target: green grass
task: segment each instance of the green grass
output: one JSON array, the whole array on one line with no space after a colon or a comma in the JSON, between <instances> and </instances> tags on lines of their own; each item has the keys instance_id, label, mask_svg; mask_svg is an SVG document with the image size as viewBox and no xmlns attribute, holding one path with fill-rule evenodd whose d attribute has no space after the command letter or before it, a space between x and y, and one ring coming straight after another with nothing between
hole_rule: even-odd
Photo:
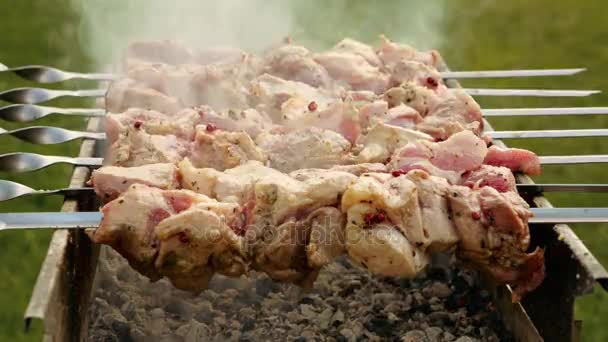
<instances>
[{"instance_id":1,"label":"green grass","mask_svg":"<svg viewBox=\"0 0 608 342\"><path fill-rule=\"evenodd\" d=\"M470 0L423 2L390 0L379 2L339 0L328 7L325 1L294 2L295 37L320 47L327 46L346 35L372 42L378 34L383 32L396 40L411 41L419 45L441 43L440 50L453 69L484 69L526 67L589 67L589 72L576 77L470 81L464 82L465 87L494 87L594 88L608 91L608 48L605 44L608 38L605 22L608 6L605 1L545 0L476 1ZM70 6L75 0L16 1L0 0L0 62L8 65L33 64L46 64L73 70L93 70L92 63L79 44L78 30L80 14ZM40 341L40 329L26 335L22 331L22 316L47 247L50 234L43 232L3 232L0 238L0 341ZM577 305L577 317L584 320L584 341L608 341L608 329L604 328L608 314L608 296L599 289L592 295L582 298ZM608 116L590 117L536 118L491 120L498 129L587 128L608 127ZM608 153L603 144L605 139L509 141L510 145L530 148L542 155L557 154ZM479 100L483 107L566 106L595 106L608 105L608 95L579 99L485 98ZM546 167L544 175L536 179L540 182L606 182L605 166ZM38 172L21 175L0 174L0 179L13 179L35 187L55 187L67 185L70 169L59 166ZM608 265L608 225L582 225L575 228L579 235L603 263ZM79 149L76 143L42 148L22 143L12 138L1 137L0 152L19 151L37 151L42 153L75 155ZM1 204L0 211L22 211L57 210L62 202L57 198L30 198ZM551 195L555 205L608 206L608 195ZM74 128L83 127L83 119L68 120L53 116L39 123ZM32 85L16 78L3 75L0 79L0 89ZM442 4L446 6L445 19L440 26L433 20L442 18L420 14L438 9ZM83 106L81 101L61 100L52 104L63 106ZM23 126L0 122L0 127L7 128ZM75 88L83 84L69 82L65 87ZM108 27L116 32L121 27Z\"/></svg>"}]
</instances>

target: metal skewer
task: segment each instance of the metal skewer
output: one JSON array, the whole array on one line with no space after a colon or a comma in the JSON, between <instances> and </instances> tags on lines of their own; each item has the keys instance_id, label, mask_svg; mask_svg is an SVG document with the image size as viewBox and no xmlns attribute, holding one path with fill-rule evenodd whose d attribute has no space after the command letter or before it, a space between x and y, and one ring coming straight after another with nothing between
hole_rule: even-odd
<instances>
[{"instance_id":1,"label":"metal skewer","mask_svg":"<svg viewBox=\"0 0 608 342\"><path fill-rule=\"evenodd\" d=\"M40 88L18 88L0 92L0 99L12 103L24 103L33 104L45 102L60 97L103 97L106 93L107 89L71 90L55 90ZM472 96L523 96L546 97L584 97L602 92L598 90L556 90L534 89L488 89L480 88L476 89L472 88L467 89L461 88Z\"/></svg>"},{"instance_id":2,"label":"metal skewer","mask_svg":"<svg viewBox=\"0 0 608 342\"><path fill-rule=\"evenodd\" d=\"M0 171L17 172L27 172L42 169L55 164L70 164L76 166L100 167L103 163L103 158L87 157L75 157L55 156L39 155L41 154L16 152L17 153L9 153L0 155Z\"/></svg>"},{"instance_id":3,"label":"metal skewer","mask_svg":"<svg viewBox=\"0 0 608 342\"><path fill-rule=\"evenodd\" d=\"M471 88L461 88L471 96L515 96L538 97L584 97L600 93L600 90L558 90L536 89L500 89L478 88L475 89Z\"/></svg>"},{"instance_id":4,"label":"metal skewer","mask_svg":"<svg viewBox=\"0 0 608 342\"><path fill-rule=\"evenodd\" d=\"M60 82L72 79L76 79L97 80L104 81L116 79L118 75L107 73L86 73L65 71L53 67L40 65L29 65L9 68L0 63L0 72L12 72L25 79L41 83L51 83ZM586 70L586 68L563 68L561 69L537 69L493 70L471 71L451 71L441 72L442 77L446 79L488 78L532 77L547 76L565 76L577 74Z\"/></svg>"},{"instance_id":5,"label":"metal skewer","mask_svg":"<svg viewBox=\"0 0 608 342\"><path fill-rule=\"evenodd\" d=\"M10 181L4 180L0 180L0 201L5 201L27 195L66 195L71 196L76 195L82 193L90 193L93 189L84 187L80 188L65 188L49 190L38 190L34 189L22 184Z\"/></svg>"},{"instance_id":6,"label":"metal skewer","mask_svg":"<svg viewBox=\"0 0 608 342\"><path fill-rule=\"evenodd\" d=\"M441 72L441 76L445 79L457 79L480 78L500 78L523 77L554 76L565 76L577 74L586 70L586 68L571 68L569 69L531 69L509 70L470 71L455 71Z\"/></svg>"},{"instance_id":7,"label":"metal skewer","mask_svg":"<svg viewBox=\"0 0 608 342\"><path fill-rule=\"evenodd\" d=\"M106 137L105 133L99 132L77 131L70 130L57 127L45 126L34 126L30 127L26 127L8 131L0 128L0 135L10 135L35 144L57 144L81 138L100 140L104 140Z\"/></svg>"},{"instance_id":8,"label":"metal skewer","mask_svg":"<svg viewBox=\"0 0 608 342\"><path fill-rule=\"evenodd\" d=\"M92 117L105 115L105 110L101 109L85 108L63 108L42 106L31 104L13 104L0 108L0 118L8 121L23 122L33 121L52 114L70 115ZM549 116L572 115L598 115L608 114L608 107L556 107L554 108L508 108L482 109L482 114L486 117L534 116Z\"/></svg>"},{"instance_id":9,"label":"metal skewer","mask_svg":"<svg viewBox=\"0 0 608 342\"><path fill-rule=\"evenodd\" d=\"M41 83L54 83L74 79L80 79L104 81L113 80L118 76L107 73L85 73L64 71L53 67L37 65L28 65L17 67L0 69L0 72L11 72L16 74L22 78L25 79Z\"/></svg>"},{"instance_id":10,"label":"metal skewer","mask_svg":"<svg viewBox=\"0 0 608 342\"><path fill-rule=\"evenodd\" d=\"M104 215L100 212L39 212L37 213L0 213L0 230L17 229L72 229L95 228L98 226ZM527 221L532 224L537 223L555 224L560 223L595 223L608 222L608 208L531 208L530 210L535 215Z\"/></svg>"},{"instance_id":11,"label":"metal skewer","mask_svg":"<svg viewBox=\"0 0 608 342\"><path fill-rule=\"evenodd\" d=\"M554 108L510 108L488 109L482 109L483 116L487 117L532 116L577 115L585 115L608 114L608 107L566 107L562 108L556 107Z\"/></svg>"},{"instance_id":12,"label":"metal skewer","mask_svg":"<svg viewBox=\"0 0 608 342\"><path fill-rule=\"evenodd\" d=\"M41 106L30 104L13 104L0 108L0 118L4 120L16 122L27 122L36 120L52 114L57 114L74 116L95 117L100 117L105 115L105 109L71 108L64 108Z\"/></svg>"},{"instance_id":13,"label":"metal skewer","mask_svg":"<svg viewBox=\"0 0 608 342\"><path fill-rule=\"evenodd\" d=\"M91 157L89 158L79 157L54 156L31 153L14 152L0 155L0 171L13 172L26 172L41 169L55 164L64 163L80 166L99 167L103 165L103 158L97 158ZM539 156L540 163L544 165L563 164L579 164L602 163L608 163L608 155L582 155L570 156L567 155L563 156Z\"/></svg>"},{"instance_id":14,"label":"metal skewer","mask_svg":"<svg viewBox=\"0 0 608 342\"><path fill-rule=\"evenodd\" d=\"M76 187L47 190L37 190L22 184L6 180L0 180L0 201L6 201L23 196L30 195L52 195L56 194L65 195L73 195L83 193L91 193L95 190L90 187ZM520 193L524 193L534 195L539 195L545 192L608 192L608 184L517 184L517 189Z\"/></svg>"},{"instance_id":15,"label":"metal skewer","mask_svg":"<svg viewBox=\"0 0 608 342\"><path fill-rule=\"evenodd\" d=\"M484 134L495 139L531 138L555 138L578 137L603 137L608 136L608 129L572 129L568 130L535 130L513 131L489 131Z\"/></svg>"},{"instance_id":16,"label":"metal skewer","mask_svg":"<svg viewBox=\"0 0 608 342\"><path fill-rule=\"evenodd\" d=\"M105 96L106 90L102 89L76 90L55 90L40 88L16 88L0 92L0 100L1 100L13 103L23 103L32 104L45 102L54 99L62 97L101 97Z\"/></svg>"},{"instance_id":17,"label":"metal skewer","mask_svg":"<svg viewBox=\"0 0 608 342\"><path fill-rule=\"evenodd\" d=\"M101 132L96 132L76 131L50 126L31 126L8 131L0 128L0 135L6 134L11 135L26 141L38 144L56 144L65 142L80 138L87 138L99 140L107 139L105 133ZM490 137L496 139L525 138L555 138L578 137L604 137L608 136L608 129L580 129L578 130L535 130L513 131L491 131L484 133Z\"/></svg>"}]
</instances>

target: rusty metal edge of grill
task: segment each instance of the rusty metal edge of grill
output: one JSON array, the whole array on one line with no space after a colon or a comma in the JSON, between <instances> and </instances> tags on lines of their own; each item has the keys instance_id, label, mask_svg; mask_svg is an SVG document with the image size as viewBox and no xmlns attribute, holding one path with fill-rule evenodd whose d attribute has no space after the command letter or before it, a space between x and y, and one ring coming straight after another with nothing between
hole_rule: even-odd
<instances>
[{"instance_id":1,"label":"rusty metal edge of grill","mask_svg":"<svg viewBox=\"0 0 608 342\"><path fill-rule=\"evenodd\" d=\"M582 323L574 319L575 297L592 292L596 280L608 291L608 272L567 224L553 225L537 225L531 227L532 244L545 248L547 274L544 282L538 289L527 295L521 303L511 303L511 290L506 286L486 286L491 292L505 326L514 336L517 341L580 341ZM42 320L44 328L43 341L84 341L87 335L88 325L87 311L89 307L97 268L100 246L93 244L82 230L57 230L53 234L24 316L26 330L34 319ZM95 197L65 198L61 211L97 210L100 204ZM82 140L79 157L100 157L104 143L91 140ZM70 186L84 186L90 175L88 167L75 167L70 182ZM88 122L87 131L99 131L103 126L102 118L90 118ZM532 205L539 207L553 207L545 197L532 198ZM524 175L516 175L518 183L531 184L533 179ZM445 83L452 88L461 87L457 80L449 80ZM484 119L485 131L493 130L492 126ZM506 147L502 141L494 140L495 145Z\"/></svg>"}]
</instances>

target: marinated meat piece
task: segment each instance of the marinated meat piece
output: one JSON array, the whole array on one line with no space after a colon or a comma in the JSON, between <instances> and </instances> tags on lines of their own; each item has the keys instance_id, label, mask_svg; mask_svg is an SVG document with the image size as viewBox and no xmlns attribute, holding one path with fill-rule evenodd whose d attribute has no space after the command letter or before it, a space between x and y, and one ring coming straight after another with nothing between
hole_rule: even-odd
<instances>
[{"instance_id":1,"label":"marinated meat piece","mask_svg":"<svg viewBox=\"0 0 608 342\"><path fill-rule=\"evenodd\" d=\"M367 103L361 106L359 110L359 114L360 120L362 127L368 127L374 122L379 121L377 120L383 121L382 118L386 117L389 109L388 101L379 100L375 100L375 101Z\"/></svg>"},{"instance_id":2,"label":"marinated meat piece","mask_svg":"<svg viewBox=\"0 0 608 342\"><path fill-rule=\"evenodd\" d=\"M466 260L492 275L496 280L510 282L514 287L516 298L526 291L539 285L544 277L544 264L542 260L542 252L537 250L531 255L526 253L530 240L527 219L532 216L527 204L515 193L501 193L490 187L484 187L475 192L467 187L454 186L450 188L449 198L453 219L460 238L459 255Z\"/></svg>"},{"instance_id":3,"label":"marinated meat piece","mask_svg":"<svg viewBox=\"0 0 608 342\"><path fill-rule=\"evenodd\" d=\"M130 262L132 267L152 280L157 280L161 278L161 274L153 267L158 251L159 244L156 235L157 225L165 219L193 203L210 200L205 196L182 190L162 190L140 184L132 184L128 190L116 199L108 203L102 208L103 218L99 226L94 232L91 237L94 242L106 244L111 246Z\"/></svg>"},{"instance_id":4,"label":"marinated meat piece","mask_svg":"<svg viewBox=\"0 0 608 342\"><path fill-rule=\"evenodd\" d=\"M288 172L299 169L306 168L329 168L333 166L343 164L349 161L348 152L350 151L351 145L344 137L339 134L332 131L315 128L314 127L280 134L275 134L263 133L256 138L256 142L259 148L268 154L269 166L283 172Z\"/></svg>"},{"instance_id":5,"label":"marinated meat piece","mask_svg":"<svg viewBox=\"0 0 608 342\"><path fill-rule=\"evenodd\" d=\"M420 62L438 69L443 66L443 62L439 53L434 50L427 52L421 52L408 45L396 43L391 41L384 36L380 36L381 44L378 53L379 57L386 67L390 67L402 60L411 60Z\"/></svg>"},{"instance_id":6,"label":"marinated meat piece","mask_svg":"<svg viewBox=\"0 0 608 342\"><path fill-rule=\"evenodd\" d=\"M234 277L238 277L246 272L248 268L245 253L244 240L234 232L230 225L240 212L237 204L219 203L213 200L208 200L197 204L165 219L159 223L155 230L156 236L159 243L158 256L155 262L156 269L163 275L169 278L174 286L180 289L197 292L205 289L214 272Z\"/></svg>"},{"instance_id":7,"label":"marinated meat piece","mask_svg":"<svg viewBox=\"0 0 608 342\"><path fill-rule=\"evenodd\" d=\"M471 131L477 135L480 135L483 125L483 121L480 107L473 99L470 95L459 89L450 89L447 93L437 105L431 108L429 114L424 118L422 123L418 124L417 129L425 132L441 140L445 140L454 134L463 130L467 130Z\"/></svg>"},{"instance_id":8,"label":"marinated meat piece","mask_svg":"<svg viewBox=\"0 0 608 342\"><path fill-rule=\"evenodd\" d=\"M541 175L540 159L532 152L527 150L514 148L501 148L497 146L491 146L488 150L488 152L484 160L484 164L496 166L503 166L508 168L514 172L522 172L529 175Z\"/></svg>"},{"instance_id":9,"label":"marinated meat piece","mask_svg":"<svg viewBox=\"0 0 608 342\"><path fill-rule=\"evenodd\" d=\"M284 119L283 124L287 129L293 129L297 130L306 127L315 127L323 129L331 130L340 134L351 143L354 143L360 135L361 131L361 127L359 121L359 115L354 107L347 102L337 101L327 105L324 109L319 109L316 102L308 102L301 98L293 97L283 104Z\"/></svg>"},{"instance_id":10,"label":"marinated meat piece","mask_svg":"<svg viewBox=\"0 0 608 342\"><path fill-rule=\"evenodd\" d=\"M182 159L186 154L191 142L180 139L173 135L152 135L135 128L129 128L109 147L104 160L105 165L124 166L138 166L156 163L175 163Z\"/></svg>"},{"instance_id":11,"label":"marinated meat piece","mask_svg":"<svg viewBox=\"0 0 608 342\"><path fill-rule=\"evenodd\" d=\"M459 184L462 174L468 171L474 170L480 167L487 153L487 148L484 141L469 131L463 131L452 136L448 140L441 142L430 142L427 140L417 140L409 143L402 148L395 151L389 165L392 170L398 170L405 172L414 169L422 169L433 175L446 178L452 184Z\"/></svg>"},{"instance_id":12,"label":"marinated meat piece","mask_svg":"<svg viewBox=\"0 0 608 342\"><path fill-rule=\"evenodd\" d=\"M352 248L348 244L356 240L351 240L348 235L349 227L356 230L376 229L375 225L383 225L402 234L410 244L422 247L419 251L423 252L429 242L428 237L424 232L416 188L415 184L405 177L394 177L390 174L369 173L361 176L343 193L341 207L347 215L347 249ZM403 272L407 272L413 268L408 268ZM351 220L351 208L355 208L352 213ZM353 224L353 218L357 223Z\"/></svg>"},{"instance_id":13,"label":"marinated meat piece","mask_svg":"<svg viewBox=\"0 0 608 342\"><path fill-rule=\"evenodd\" d=\"M110 83L108 90L105 97L105 106L107 111L116 113L125 111L131 108L139 108L157 111L168 114L173 114L178 112L182 107L177 99L166 95L154 89L142 85L130 79L121 79Z\"/></svg>"},{"instance_id":14,"label":"marinated meat piece","mask_svg":"<svg viewBox=\"0 0 608 342\"><path fill-rule=\"evenodd\" d=\"M200 116L196 111L189 109L182 110L173 115L169 115L151 110L146 110L133 108L118 114L109 114L105 116L106 126L107 144L112 144L118 139L121 134L125 134L128 128L132 128L145 131L146 133L156 135L173 135L188 140L193 140L195 126L203 122Z\"/></svg>"},{"instance_id":15,"label":"marinated meat piece","mask_svg":"<svg viewBox=\"0 0 608 342\"><path fill-rule=\"evenodd\" d=\"M148 41L141 41L130 44L126 52L126 61L134 60L155 63L178 64L185 64L194 62L195 58L194 52L182 43L174 40L150 40Z\"/></svg>"},{"instance_id":16,"label":"marinated meat piece","mask_svg":"<svg viewBox=\"0 0 608 342\"><path fill-rule=\"evenodd\" d=\"M465 130L470 130L479 135L483 126L481 110L478 104L474 101L470 95L459 89L448 89L440 84L435 90L415 84L411 82L406 82L400 86L389 89L384 95L384 99L388 102L389 107L393 107L404 104L416 110L423 117L422 121L417 125L417 129L429 134L440 140L444 140L453 134Z\"/></svg>"},{"instance_id":17,"label":"marinated meat piece","mask_svg":"<svg viewBox=\"0 0 608 342\"><path fill-rule=\"evenodd\" d=\"M425 140L432 141L431 137L423 133L383 123L378 123L372 127L366 135L364 135L357 143L363 147L356 157L357 162L362 163L366 162L377 163L384 163L388 161L395 151L405 146L409 143L418 140Z\"/></svg>"},{"instance_id":18,"label":"marinated meat piece","mask_svg":"<svg viewBox=\"0 0 608 342\"><path fill-rule=\"evenodd\" d=\"M345 226L345 217L339 209L332 207L323 207L314 211L308 216L307 221L310 225L310 231L306 251L308 262L308 266L312 268L319 268L331 263L334 259L341 255L345 252L343 227Z\"/></svg>"},{"instance_id":19,"label":"marinated meat piece","mask_svg":"<svg viewBox=\"0 0 608 342\"><path fill-rule=\"evenodd\" d=\"M197 167L208 167L223 170L235 167L244 163L250 160L255 160L265 162L268 158L267 154L257 146L248 134L244 132L229 132L221 130L217 130L209 125L197 126L194 142L188 155L193 164Z\"/></svg>"},{"instance_id":20,"label":"marinated meat piece","mask_svg":"<svg viewBox=\"0 0 608 342\"><path fill-rule=\"evenodd\" d=\"M258 77L251 82L250 89L251 102L255 104L260 111L267 113L271 116L274 122L279 123L291 116L298 116L303 112L308 110L308 105L313 101L317 106L316 110L323 111L331 104L336 102L336 98L330 93L324 90L312 87L305 83L294 81L289 81L267 74Z\"/></svg>"},{"instance_id":21,"label":"marinated meat piece","mask_svg":"<svg viewBox=\"0 0 608 342\"><path fill-rule=\"evenodd\" d=\"M426 64L412 60L404 60L397 61L391 69L390 85L394 87L399 86L404 83L409 82L434 90L440 86L445 87L440 71Z\"/></svg>"},{"instance_id":22,"label":"marinated meat piece","mask_svg":"<svg viewBox=\"0 0 608 342\"><path fill-rule=\"evenodd\" d=\"M247 94L244 87L246 80L239 78L238 69L231 65L212 65L180 65L176 66L168 65L138 65L130 69L128 73L129 77L146 86L154 89L168 96L178 99L181 108L191 107L201 105L208 105L218 110L225 110L233 108L247 108L246 98Z\"/></svg>"},{"instance_id":23,"label":"marinated meat piece","mask_svg":"<svg viewBox=\"0 0 608 342\"><path fill-rule=\"evenodd\" d=\"M357 90L364 90L371 91L377 94L381 94L387 89L389 76L385 73L381 72L379 68L369 64L365 58L358 54L342 51L330 51L315 55L314 60L325 68L333 79L341 83L348 85L350 89Z\"/></svg>"},{"instance_id":24,"label":"marinated meat piece","mask_svg":"<svg viewBox=\"0 0 608 342\"><path fill-rule=\"evenodd\" d=\"M457 245L459 238L453 222L450 218L451 214L447 196L450 186L446 179L429 175L425 172L420 170L411 170L405 177L414 183L418 191L418 200L422 218L423 230L424 235L428 237L429 243L427 249L429 253L433 253L446 251Z\"/></svg>"},{"instance_id":25,"label":"marinated meat piece","mask_svg":"<svg viewBox=\"0 0 608 342\"><path fill-rule=\"evenodd\" d=\"M94 188L97 195L105 201L113 200L128 189L133 184L142 184L161 189L176 189L180 186L177 180L177 169L175 165L167 163L151 164L134 167L127 167L105 166L93 171L90 182Z\"/></svg>"},{"instance_id":26,"label":"marinated meat piece","mask_svg":"<svg viewBox=\"0 0 608 342\"><path fill-rule=\"evenodd\" d=\"M461 184L474 188L480 188L485 186L489 186L499 191L500 192L517 191L515 178L512 172L507 168L488 165L483 165L479 168L468 172L464 174Z\"/></svg>"},{"instance_id":27,"label":"marinated meat piece","mask_svg":"<svg viewBox=\"0 0 608 342\"><path fill-rule=\"evenodd\" d=\"M351 186L347 189L342 198L342 211L346 213L345 244L349 257L372 273L388 276L394 276L412 278L422 270L428 262L428 257L423 249L416 247L428 244L428 239L424 238L415 185L404 177L395 178L385 174L364 174Z\"/></svg>"},{"instance_id":28,"label":"marinated meat piece","mask_svg":"<svg viewBox=\"0 0 608 342\"><path fill-rule=\"evenodd\" d=\"M239 111L230 110L221 112L217 112L207 106L201 106L196 108L195 108L200 116L200 124L211 125L210 127L232 132L243 131L253 138L265 131L273 130L277 127L270 118L254 109L250 108L245 110Z\"/></svg>"},{"instance_id":29,"label":"marinated meat piece","mask_svg":"<svg viewBox=\"0 0 608 342\"><path fill-rule=\"evenodd\" d=\"M326 88L330 86L331 80L325 68L312 59L312 53L307 49L301 46L288 44L282 46L277 49L270 52L266 59L266 66L265 71L269 74L288 80L300 82L307 84L313 87L317 87Z\"/></svg>"},{"instance_id":30,"label":"marinated meat piece","mask_svg":"<svg viewBox=\"0 0 608 342\"><path fill-rule=\"evenodd\" d=\"M253 246L253 252L254 258L252 266L254 269L265 272L269 277L276 281L291 282L306 287L311 287L318 274L318 268L313 268L308 265L306 250L306 241L310 230L310 226L295 219L291 219L275 227L268 226L260 233L264 239Z\"/></svg>"},{"instance_id":31,"label":"marinated meat piece","mask_svg":"<svg viewBox=\"0 0 608 342\"><path fill-rule=\"evenodd\" d=\"M372 47L368 45L350 38L345 38L335 45L332 50L339 52L345 52L357 55L362 57L371 65L376 67L380 67L382 63Z\"/></svg>"},{"instance_id":32,"label":"marinated meat piece","mask_svg":"<svg viewBox=\"0 0 608 342\"><path fill-rule=\"evenodd\" d=\"M236 64L243 60L244 56L248 56L246 52L240 49L232 47L209 47L195 53L195 59L198 64L206 65L211 64Z\"/></svg>"}]
</instances>

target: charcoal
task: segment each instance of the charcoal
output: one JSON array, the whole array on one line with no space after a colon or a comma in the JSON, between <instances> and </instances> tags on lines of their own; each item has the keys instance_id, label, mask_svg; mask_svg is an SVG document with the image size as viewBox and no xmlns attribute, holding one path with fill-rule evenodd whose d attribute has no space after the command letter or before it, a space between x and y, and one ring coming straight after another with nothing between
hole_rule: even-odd
<instances>
[{"instance_id":1,"label":"charcoal","mask_svg":"<svg viewBox=\"0 0 608 342\"><path fill-rule=\"evenodd\" d=\"M175 289L166 279L153 283L131 269L121 257L111 250L104 248L100 260L100 271L89 313L89 340L94 341L231 341L255 341L278 340L301 341L456 341L460 342L483 341L513 341L504 327L487 291L482 290L470 272L454 267L451 279L441 280L423 275L407 282L391 278L378 278L343 259L324 268L312 289L304 290L296 286L276 283L263 274L252 272L249 277L234 279L218 276L211 281L210 288L196 295Z\"/></svg>"}]
</instances>

